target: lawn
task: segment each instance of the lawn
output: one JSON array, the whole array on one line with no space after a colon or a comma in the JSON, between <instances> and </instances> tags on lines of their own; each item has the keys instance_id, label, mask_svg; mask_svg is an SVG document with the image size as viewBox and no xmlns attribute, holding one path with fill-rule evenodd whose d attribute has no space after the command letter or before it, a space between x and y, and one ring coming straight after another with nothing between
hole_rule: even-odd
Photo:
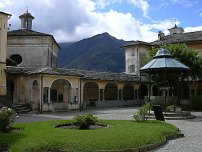
<instances>
[{"instance_id":1,"label":"lawn","mask_svg":"<svg viewBox=\"0 0 202 152\"><path fill-rule=\"evenodd\" d=\"M5 144L5 143L9 144L9 151L14 152L45 152L52 151L56 152L63 151L82 152L86 151L88 152L100 150L116 150L132 148L143 146L162 141L165 139L165 136L175 134L180 131L174 126L164 122L156 121L138 122L127 120L99 120L99 123L107 124L111 126L111 127L93 130L83 130L69 129L55 128L56 125L68 122L70 122L69 120L65 121L58 120L56 121L39 122L27 123L17 123L13 126L23 129L21 131L13 133L0 133L0 145Z\"/></svg>"}]
</instances>

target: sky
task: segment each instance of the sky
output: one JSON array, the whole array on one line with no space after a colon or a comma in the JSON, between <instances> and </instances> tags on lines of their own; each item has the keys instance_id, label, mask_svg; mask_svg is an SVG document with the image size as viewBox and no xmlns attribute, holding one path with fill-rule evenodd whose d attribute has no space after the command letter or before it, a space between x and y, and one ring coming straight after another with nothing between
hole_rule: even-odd
<instances>
[{"instance_id":1,"label":"sky","mask_svg":"<svg viewBox=\"0 0 202 152\"><path fill-rule=\"evenodd\" d=\"M164 32L166 36L170 33L168 30L176 25L184 28L185 32L199 31L202 30L202 0L0 0L0 11L12 14L12 16L9 20L10 30L16 30L21 28L19 16L26 12L27 8L30 13L36 18L33 21L33 30L44 33L53 35L57 42L73 42L88 38L101 33L107 32L111 35L119 39L129 40L138 40L148 42L156 40L159 31Z\"/></svg>"}]
</instances>

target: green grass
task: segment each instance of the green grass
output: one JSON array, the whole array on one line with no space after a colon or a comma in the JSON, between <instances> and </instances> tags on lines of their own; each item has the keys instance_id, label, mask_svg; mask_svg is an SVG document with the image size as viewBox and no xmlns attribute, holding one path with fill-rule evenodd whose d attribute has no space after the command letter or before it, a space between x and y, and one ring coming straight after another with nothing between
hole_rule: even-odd
<instances>
[{"instance_id":1,"label":"green grass","mask_svg":"<svg viewBox=\"0 0 202 152\"><path fill-rule=\"evenodd\" d=\"M89 152L99 150L115 150L131 148L139 147L145 145L158 142L164 140L166 135L170 135L180 132L175 126L168 124L164 122L155 121L139 122L123 120L104 120L98 121L105 124L111 125L113 127L99 129L95 130L81 130L69 129L55 128L56 125L71 121L64 121L58 120L60 121L35 122L31 123L15 123L14 127L22 128L22 131L14 133L0 133L0 144L7 143L10 145L9 150L11 152L41 152L52 151L56 152L62 151L85 152L85 151Z\"/></svg>"}]
</instances>

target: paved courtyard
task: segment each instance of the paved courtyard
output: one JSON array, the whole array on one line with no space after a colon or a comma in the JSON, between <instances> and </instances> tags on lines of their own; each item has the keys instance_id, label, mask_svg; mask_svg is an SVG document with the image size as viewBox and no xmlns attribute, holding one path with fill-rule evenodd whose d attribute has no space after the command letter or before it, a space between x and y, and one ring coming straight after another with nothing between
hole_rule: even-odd
<instances>
[{"instance_id":1,"label":"paved courtyard","mask_svg":"<svg viewBox=\"0 0 202 152\"><path fill-rule=\"evenodd\" d=\"M195 119L179 120L166 120L166 122L174 124L176 126L184 133L185 137L172 140L168 141L168 143L157 149L151 151L154 152L202 152L202 112L193 112L191 113L197 116ZM129 107L128 108L124 108L102 109L89 109L81 111L65 112L58 112L50 113L36 114L34 113L18 115L20 116L17 118L17 122L25 122L42 121L58 119L71 119L76 115L80 115L90 113L96 116L100 119L104 119L125 120L130 120L132 119L131 115L138 110L134 107Z\"/></svg>"}]
</instances>

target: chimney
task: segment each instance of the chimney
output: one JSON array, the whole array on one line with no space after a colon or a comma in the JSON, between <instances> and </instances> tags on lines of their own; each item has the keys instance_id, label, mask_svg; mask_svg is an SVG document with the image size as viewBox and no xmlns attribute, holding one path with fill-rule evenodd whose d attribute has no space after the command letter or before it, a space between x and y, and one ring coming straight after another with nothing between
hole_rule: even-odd
<instances>
[{"instance_id":1,"label":"chimney","mask_svg":"<svg viewBox=\"0 0 202 152\"><path fill-rule=\"evenodd\" d=\"M160 41L164 39L165 34L163 32L159 31L158 36L158 41Z\"/></svg>"}]
</instances>

